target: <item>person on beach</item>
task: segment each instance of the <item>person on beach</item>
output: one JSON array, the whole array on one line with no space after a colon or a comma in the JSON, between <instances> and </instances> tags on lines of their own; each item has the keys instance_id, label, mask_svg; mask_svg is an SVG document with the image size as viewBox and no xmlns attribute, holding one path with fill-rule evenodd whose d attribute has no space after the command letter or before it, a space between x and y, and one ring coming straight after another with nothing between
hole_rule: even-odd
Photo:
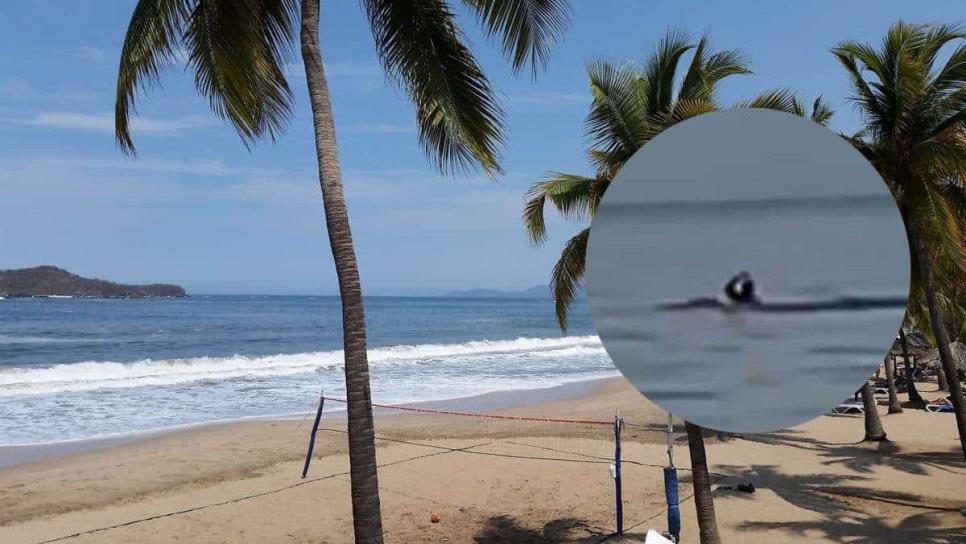
<instances>
[{"instance_id":1,"label":"person on beach","mask_svg":"<svg viewBox=\"0 0 966 544\"><path fill-rule=\"evenodd\" d=\"M738 304L756 304L760 302L755 293L755 284L750 274L746 271L742 270L728 281L724 288L725 293L731 303Z\"/></svg>"}]
</instances>

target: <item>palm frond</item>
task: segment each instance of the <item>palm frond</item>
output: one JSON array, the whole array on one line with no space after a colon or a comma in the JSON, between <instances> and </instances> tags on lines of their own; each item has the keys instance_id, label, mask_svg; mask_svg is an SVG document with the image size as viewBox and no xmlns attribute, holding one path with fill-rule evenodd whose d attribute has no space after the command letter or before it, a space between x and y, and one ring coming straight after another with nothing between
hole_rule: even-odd
<instances>
[{"instance_id":1,"label":"palm frond","mask_svg":"<svg viewBox=\"0 0 966 544\"><path fill-rule=\"evenodd\" d=\"M603 149L610 153L618 153L627 158L640 146L647 117L647 97L649 85L647 81L639 76L630 66L615 66L606 61L597 61L587 66L592 96L592 104L586 120L586 130L593 147Z\"/></svg>"},{"instance_id":2,"label":"palm frond","mask_svg":"<svg viewBox=\"0 0 966 544\"><path fill-rule=\"evenodd\" d=\"M551 280L551 289L555 299L555 311L559 325L562 331L566 331L567 325L567 315L570 307L581 289L586 265L586 252L590 231L589 226L570 239L565 245L558 260L553 269Z\"/></svg>"},{"instance_id":3,"label":"palm frond","mask_svg":"<svg viewBox=\"0 0 966 544\"><path fill-rule=\"evenodd\" d=\"M810 115L810 119L815 122L822 125L828 125L835 112L833 107L823 99L821 95L814 100L812 107L812 111Z\"/></svg>"},{"instance_id":4,"label":"palm frond","mask_svg":"<svg viewBox=\"0 0 966 544\"><path fill-rule=\"evenodd\" d=\"M751 108L768 109L780 111L801 117L807 118L819 124L826 125L834 115L834 109L820 96L816 98L812 104L811 111L807 111L805 104L795 93L787 89L773 89L761 93L750 100L737 102L733 107L738 108Z\"/></svg>"},{"instance_id":5,"label":"palm frond","mask_svg":"<svg viewBox=\"0 0 966 544\"><path fill-rule=\"evenodd\" d=\"M707 59L707 51L709 39L708 34L704 34L695 46L693 54L687 71L681 82L678 92L678 99L707 98L710 90L705 78L704 70Z\"/></svg>"},{"instance_id":6,"label":"palm frond","mask_svg":"<svg viewBox=\"0 0 966 544\"><path fill-rule=\"evenodd\" d=\"M647 101L646 105L650 114L670 109L674 99L674 84L681 57L688 51L696 47L685 32L674 30L668 32L657 44L654 51L650 56L645 64L640 76L648 82L647 91Z\"/></svg>"},{"instance_id":7,"label":"palm frond","mask_svg":"<svg viewBox=\"0 0 966 544\"><path fill-rule=\"evenodd\" d=\"M936 74L930 85L940 92L954 92L961 89L963 85L966 85L966 45L961 45L953 51L945 64Z\"/></svg>"},{"instance_id":8,"label":"palm frond","mask_svg":"<svg viewBox=\"0 0 966 544\"><path fill-rule=\"evenodd\" d=\"M724 79L731 76L751 74L750 63L747 56L741 50L726 50L712 54L708 59L704 66L703 71L705 84L712 93L716 85Z\"/></svg>"},{"instance_id":9,"label":"palm frond","mask_svg":"<svg viewBox=\"0 0 966 544\"><path fill-rule=\"evenodd\" d=\"M214 112L234 127L246 145L263 136L273 137L284 129L291 113L292 96L282 68L291 51L297 6L294 0L140 0L134 10L121 54L115 109L115 130L118 143L123 151L134 154L135 149L129 127L130 115L137 93L145 91L158 82L161 70L176 59L179 44L184 45L189 55L189 65L195 74L195 83L200 94L207 98Z\"/></svg>"},{"instance_id":10,"label":"palm frond","mask_svg":"<svg viewBox=\"0 0 966 544\"><path fill-rule=\"evenodd\" d=\"M145 91L158 82L162 69L175 62L182 30L190 12L190 0L139 0L130 20L121 53L115 104L115 132L118 145L124 152L132 154L136 151L130 131L130 116L134 107L137 93Z\"/></svg>"},{"instance_id":11,"label":"palm frond","mask_svg":"<svg viewBox=\"0 0 966 544\"><path fill-rule=\"evenodd\" d=\"M293 38L295 2L291 0L207 0L197 2L188 19L183 38L188 51L189 63L195 74L195 84L200 94L207 98L216 115L229 121L247 145L264 134L272 138L284 129L291 112L292 96L282 68Z\"/></svg>"},{"instance_id":12,"label":"palm frond","mask_svg":"<svg viewBox=\"0 0 966 544\"><path fill-rule=\"evenodd\" d=\"M881 98L866 80L863 71L859 64L859 55L864 54L867 59L875 59L875 54L868 54L861 45L855 42L843 42L832 50L833 54L846 70L856 93L850 98L865 114L872 122L885 117L886 106L881 102ZM884 130L874 125L871 129L879 132Z\"/></svg>"},{"instance_id":13,"label":"palm frond","mask_svg":"<svg viewBox=\"0 0 966 544\"><path fill-rule=\"evenodd\" d=\"M573 174L553 172L548 178L533 185L526 194L526 203L523 214L523 221L531 242L535 244L541 243L545 237L544 209L548 200L565 219L591 218L599 202L599 195L595 194L595 179Z\"/></svg>"},{"instance_id":14,"label":"palm frond","mask_svg":"<svg viewBox=\"0 0 966 544\"><path fill-rule=\"evenodd\" d=\"M545 67L549 61L551 47L560 40L568 27L572 11L570 4L565 0L464 0L476 14L485 32L490 36L500 36L504 53L516 72L529 64L535 76L539 67Z\"/></svg>"},{"instance_id":15,"label":"palm frond","mask_svg":"<svg viewBox=\"0 0 966 544\"><path fill-rule=\"evenodd\" d=\"M468 47L448 5L443 0L362 0L371 26L379 57L389 77L403 85L416 108L420 140L426 153L442 173L465 172L477 166L491 178L500 172L499 160L504 122L504 115L488 80Z\"/></svg>"},{"instance_id":16,"label":"palm frond","mask_svg":"<svg viewBox=\"0 0 966 544\"><path fill-rule=\"evenodd\" d=\"M708 98L692 98L690 99L677 100L671 110L666 112L657 112L650 117L647 126L647 135L644 142L648 142L672 126L676 124L697 116L717 110L718 106Z\"/></svg>"},{"instance_id":17,"label":"palm frond","mask_svg":"<svg viewBox=\"0 0 966 544\"><path fill-rule=\"evenodd\" d=\"M931 69L941 49L951 42L958 40L966 39L966 28L959 24L932 24L923 26L922 44L918 46L921 55L926 62L927 71ZM952 60L956 57L955 52L945 66L955 66L956 62ZM962 52L962 45L957 49Z\"/></svg>"},{"instance_id":18,"label":"palm frond","mask_svg":"<svg viewBox=\"0 0 966 544\"><path fill-rule=\"evenodd\" d=\"M794 93L786 89L773 89L761 93L750 100L736 102L733 107L739 109L749 108L760 109L767 109L779 111L799 116L804 116L805 114L803 106Z\"/></svg>"}]
</instances>

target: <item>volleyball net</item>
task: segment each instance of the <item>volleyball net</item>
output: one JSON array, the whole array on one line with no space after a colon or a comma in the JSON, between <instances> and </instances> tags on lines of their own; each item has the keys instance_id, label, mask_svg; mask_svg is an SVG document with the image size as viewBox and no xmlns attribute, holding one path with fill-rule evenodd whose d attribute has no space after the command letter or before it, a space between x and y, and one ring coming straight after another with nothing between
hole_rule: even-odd
<instances>
[{"instance_id":1,"label":"volleyball net","mask_svg":"<svg viewBox=\"0 0 966 544\"><path fill-rule=\"evenodd\" d=\"M372 404L374 431L377 442L383 441L424 446L467 454L597 465L602 477L613 479L615 535L623 534L623 488L626 469L645 470L657 476L663 471L666 505L658 515L667 512L670 529L675 533L679 532L677 473L669 456L667 461L660 457L642 458L642 451L655 452L654 448L647 450L626 447L635 443L649 444L662 443L666 437L670 454L672 427L635 424L618 415L609 420L531 415L528 408L518 408L519 414L447 409L442 401L415 406L404 404ZM338 436L347 434L347 399L322 394L313 426L302 474L303 479L308 475L316 443L321 440L339 440Z\"/></svg>"}]
</instances>

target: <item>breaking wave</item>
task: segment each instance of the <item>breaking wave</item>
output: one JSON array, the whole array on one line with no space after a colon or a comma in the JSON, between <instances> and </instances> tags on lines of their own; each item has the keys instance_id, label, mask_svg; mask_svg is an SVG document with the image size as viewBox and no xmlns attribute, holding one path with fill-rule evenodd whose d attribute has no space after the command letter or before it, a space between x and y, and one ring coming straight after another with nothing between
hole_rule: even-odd
<instances>
[{"instance_id":1,"label":"breaking wave","mask_svg":"<svg viewBox=\"0 0 966 544\"><path fill-rule=\"evenodd\" d=\"M144 360L128 362L91 361L40 367L13 367L0 370L0 397L129 388L147 386L186 384L200 381L283 376L304 373L342 371L343 352L339 350L262 356L199 357L182 359ZM561 357L574 358L603 356L605 352L597 336L574 336L555 338L519 338L512 340L483 340L449 344L402 345L372 348L368 353L370 364L374 367L389 365L398 366L438 362L454 365L477 363L500 359L521 360L538 360Z\"/></svg>"}]
</instances>

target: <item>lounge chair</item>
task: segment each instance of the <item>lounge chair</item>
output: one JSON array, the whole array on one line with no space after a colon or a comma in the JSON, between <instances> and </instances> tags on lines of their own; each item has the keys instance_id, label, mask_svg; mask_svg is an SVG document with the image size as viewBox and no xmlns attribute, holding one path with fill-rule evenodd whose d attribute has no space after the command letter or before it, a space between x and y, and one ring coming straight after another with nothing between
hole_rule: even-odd
<instances>
[{"instance_id":1,"label":"lounge chair","mask_svg":"<svg viewBox=\"0 0 966 544\"><path fill-rule=\"evenodd\" d=\"M864 406L861 400L850 399L840 403L831 409L828 413L833 414L864 414Z\"/></svg>"},{"instance_id":2,"label":"lounge chair","mask_svg":"<svg viewBox=\"0 0 966 544\"><path fill-rule=\"evenodd\" d=\"M935 413L952 413L954 409L952 402L952 397L951 395L930 403L926 404L925 409L930 412Z\"/></svg>"}]
</instances>

